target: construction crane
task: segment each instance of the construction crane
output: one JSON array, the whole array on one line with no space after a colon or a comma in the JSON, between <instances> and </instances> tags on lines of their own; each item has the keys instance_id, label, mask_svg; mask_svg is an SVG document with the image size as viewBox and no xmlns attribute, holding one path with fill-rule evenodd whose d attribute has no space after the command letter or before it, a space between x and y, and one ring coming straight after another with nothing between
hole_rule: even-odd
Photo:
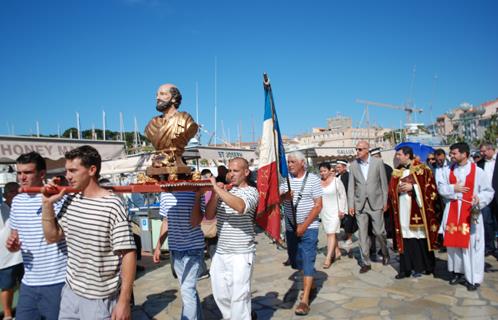
<instances>
[{"instance_id":1,"label":"construction crane","mask_svg":"<svg viewBox=\"0 0 498 320\"><path fill-rule=\"evenodd\" d=\"M401 110L406 112L406 123L411 123L411 117L412 113L422 113L424 109L418 108L412 107L412 106L408 104L404 105L391 105L393 104L375 102L367 100L356 99L356 103L362 104L366 106L366 110L368 110L368 105L388 108L392 109ZM367 112L367 117L368 115L368 111ZM369 121L369 119L366 120Z\"/></svg>"}]
</instances>

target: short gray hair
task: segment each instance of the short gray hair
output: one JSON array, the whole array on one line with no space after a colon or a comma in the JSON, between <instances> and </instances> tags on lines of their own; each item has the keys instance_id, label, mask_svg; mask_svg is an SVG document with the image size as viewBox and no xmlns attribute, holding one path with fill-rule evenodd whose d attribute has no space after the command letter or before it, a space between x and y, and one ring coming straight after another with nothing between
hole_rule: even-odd
<instances>
[{"instance_id":1,"label":"short gray hair","mask_svg":"<svg viewBox=\"0 0 498 320\"><path fill-rule=\"evenodd\" d=\"M294 151L287 154L287 158L293 158L297 160L300 160L305 161L306 159L304 155L301 151Z\"/></svg>"}]
</instances>

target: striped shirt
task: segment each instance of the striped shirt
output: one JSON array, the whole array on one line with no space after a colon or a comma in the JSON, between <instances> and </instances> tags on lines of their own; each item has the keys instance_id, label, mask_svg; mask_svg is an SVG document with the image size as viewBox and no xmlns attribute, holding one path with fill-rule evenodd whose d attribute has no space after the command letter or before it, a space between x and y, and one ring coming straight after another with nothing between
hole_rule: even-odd
<instances>
[{"instance_id":1,"label":"striped shirt","mask_svg":"<svg viewBox=\"0 0 498 320\"><path fill-rule=\"evenodd\" d=\"M296 211L296 215L297 223L299 224L303 223L310 213L315 204L314 200L321 197L323 193L319 177L312 173L309 173L307 180L302 193L302 197L298 204ZM300 178L296 178L289 174L291 189L294 193L293 196L293 202L294 206L298 200L298 196L302 187L305 175ZM293 231L292 225L288 222L292 221L292 207L290 201L284 201L284 209L286 220L286 231ZM319 221L317 216L314 221L310 224L308 228L313 229L319 228ZM288 187L286 181L280 185L280 192L284 193L288 191Z\"/></svg>"},{"instance_id":2,"label":"striped shirt","mask_svg":"<svg viewBox=\"0 0 498 320\"><path fill-rule=\"evenodd\" d=\"M245 204L245 209L243 214L238 213L224 202L219 200L217 208L217 225L218 241L216 253L225 254L229 254L250 253L255 252L255 245L254 240L255 236L254 225L254 219L255 211L257 207L259 198L259 194L256 188L248 186L243 188L233 187L229 192L233 195L242 199Z\"/></svg>"},{"instance_id":3,"label":"striped shirt","mask_svg":"<svg viewBox=\"0 0 498 320\"><path fill-rule=\"evenodd\" d=\"M66 282L75 293L89 299L104 299L116 294L120 286L120 278L119 274L121 263L119 252L123 250L135 250L136 248L127 214L120 198L113 194L96 198L83 197L81 193L76 193L68 196L61 210L59 224L62 228L68 245L68 260Z\"/></svg>"},{"instance_id":4,"label":"striped shirt","mask_svg":"<svg viewBox=\"0 0 498 320\"><path fill-rule=\"evenodd\" d=\"M38 286L58 284L64 282L66 270L67 252L66 242L62 240L57 243L47 244L44 236L41 218L42 214L42 194L36 194L20 193L13 200L10 215L10 225L12 230L17 230L21 244L21 249L24 266L24 276L22 281L25 285L34 286ZM57 213L62 205L62 201L54 205L54 211Z\"/></svg>"},{"instance_id":5,"label":"striped shirt","mask_svg":"<svg viewBox=\"0 0 498 320\"><path fill-rule=\"evenodd\" d=\"M170 250L179 251L195 250L204 248L204 236L200 227L200 225L193 228L190 221L192 211L195 201L195 192L183 192L167 193L165 192L161 193L160 204L160 214L168 219L168 245ZM201 200L201 211L204 211L204 198L202 195Z\"/></svg>"}]
</instances>

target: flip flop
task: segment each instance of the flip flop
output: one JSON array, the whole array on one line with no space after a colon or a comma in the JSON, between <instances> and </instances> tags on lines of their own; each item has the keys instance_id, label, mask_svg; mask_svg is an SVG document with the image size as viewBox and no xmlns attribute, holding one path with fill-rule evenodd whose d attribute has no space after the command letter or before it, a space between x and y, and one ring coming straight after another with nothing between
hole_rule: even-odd
<instances>
[{"instance_id":1,"label":"flip flop","mask_svg":"<svg viewBox=\"0 0 498 320\"><path fill-rule=\"evenodd\" d=\"M295 310L295 315L302 316L308 315L310 308L308 304L302 302L301 301Z\"/></svg>"}]
</instances>

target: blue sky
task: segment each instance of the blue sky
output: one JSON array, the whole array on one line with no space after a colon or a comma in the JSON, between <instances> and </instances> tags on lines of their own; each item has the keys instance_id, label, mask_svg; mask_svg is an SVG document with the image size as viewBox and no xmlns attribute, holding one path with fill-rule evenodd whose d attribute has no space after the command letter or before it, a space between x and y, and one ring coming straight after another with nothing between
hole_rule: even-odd
<instances>
[{"instance_id":1,"label":"blue sky","mask_svg":"<svg viewBox=\"0 0 498 320\"><path fill-rule=\"evenodd\" d=\"M181 108L195 115L195 82L199 85L200 122L211 132L214 128L214 71L217 58L218 136L222 135L222 120L226 136L236 139L237 126L242 123L242 140L250 140L253 122L257 138L261 131L264 104L261 73L268 72L271 78L281 129L285 135L293 135L326 125L326 119L338 113L351 116L357 126L364 109L354 101L359 98L401 105L410 98L426 111L417 120L430 122L429 105L433 105L433 118L464 101L477 104L498 98L498 46L497 1L255 1L64 0L42 1L1 0L0 7L0 135L9 134L13 126L16 134L34 134L38 119L42 134L57 134L57 125L64 129L75 125L75 112L80 112L82 128L101 127L102 109L107 113L107 128L119 130L119 111L124 113L125 129L133 130L133 117L137 117L140 131L155 114L155 91L160 84L170 82L179 86L184 98ZM371 121L387 127L397 127L405 117L404 112L380 108L371 108ZM414 65L416 71L412 87Z\"/></svg>"}]
</instances>

